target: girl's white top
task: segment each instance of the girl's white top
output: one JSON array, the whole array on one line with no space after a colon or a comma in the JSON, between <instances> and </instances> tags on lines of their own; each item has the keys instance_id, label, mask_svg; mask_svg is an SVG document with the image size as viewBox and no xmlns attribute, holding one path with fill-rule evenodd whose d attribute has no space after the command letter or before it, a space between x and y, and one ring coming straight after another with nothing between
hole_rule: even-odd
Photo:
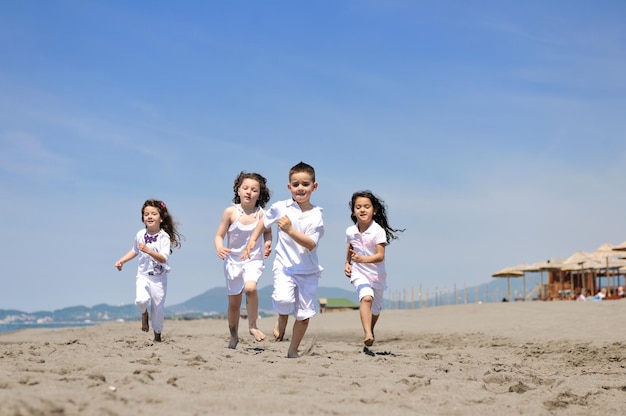
<instances>
[{"instance_id":1,"label":"girl's white top","mask_svg":"<svg viewBox=\"0 0 626 416\"><path fill-rule=\"evenodd\" d=\"M263 210L258 206L255 215L256 220L251 224L244 225L240 223L239 219L244 212L240 205L235 205L237 212L237 219L232 223L227 231L227 247L231 250L228 257L226 258L229 262L238 263L247 262L248 260L242 260L241 255L244 250L253 231L264 214ZM255 247L251 250L249 260L263 260L263 237L262 235L257 239Z\"/></svg>"},{"instance_id":2,"label":"girl's white top","mask_svg":"<svg viewBox=\"0 0 626 416\"><path fill-rule=\"evenodd\" d=\"M376 254L376 248L378 244L387 244L386 234L384 229L380 225L373 221L369 227L362 233L360 233L356 224L351 226L346 229L346 242L352 245L353 250L358 254L364 256L370 256ZM384 261L376 263L364 263L352 262L352 266L351 281L360 276L366 277L370 282L374 288L386 288L386 278L387 276Z\"/></svg>"},{"instance_id":3,"label":"girl's white top","mask_svg":"<svg viewBox=\"0 0 626 416\"><path fill-rule=\"evenodd\" d=\"M147 232L147 229L143 228L137 232L132 249L138 256L139 262L137 276L152 277L166 277L170 269L167 261L169 257L171 246L170 237L168 233L161 229L158 233L152 235ZM164 256L166 260L164 263L157 262L154 258L147 254L140 251L137 245L141 242L146 243L148 247Z\"/></svg>"},{"instance_id":4,"label":"girl's white top","mask_svg":"<svg viewBox=\"0 0 626 416\"><path fill-rule=\"evenodd\" d=\"M285 215L289 217L293 228L304 234L315 242L316 246L313 250L308 250L296 242L278 227L278 237L275 252L275 258L272 270L280 270L291 275L320 273L323 269L319 264L317 253L317 247L319 240L324 235L324 228L322 214L322 208L315 206L304 213L293 199L275 202L266 212L264 223L265 227L270 227Z\"/></svg>"}]
</instances>

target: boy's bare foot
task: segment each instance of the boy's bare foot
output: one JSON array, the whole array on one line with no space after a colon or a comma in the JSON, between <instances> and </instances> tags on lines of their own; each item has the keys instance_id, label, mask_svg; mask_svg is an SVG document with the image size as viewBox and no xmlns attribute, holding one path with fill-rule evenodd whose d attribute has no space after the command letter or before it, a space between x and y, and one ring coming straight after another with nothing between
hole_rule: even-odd
<instances>
[{"instance_id":1,"label":"boy's bare foot","mask_svg":"<svg viewBox=\"0 0 626 416\"><path fill-rule=\"evenodd\" d=\"M141 330L145 332L148 332L149 330L149 316L147 311L143 313L142 314L142 325Z\"/></svg>"},{"instance_id":2,"label":"boy's bare foot","mask_svg":"<svg viewBox=\"0 0 626 416\"><path fill-rule=\"evenodd\" d=\"M238 341L238 336L234 335L236 336L231 335L230 342L229 340L228 348L232 349L236 349L239 339Z\"/></svg>"},{"instance_id":3,"label":"boy's bare foot","mask_svg":"<svg viewBox=\"0 0 626 416\"><path fill-rule=\"evenodd\" d=\"M265 338L265 334L262 332L257 328L250 328L249 331L251 335L253 335L256 341L259 342L263 341Z\"/></svg>"},{"instance_id":4,"label":"boy's bare foot","mask_svg":"<svg viewBox=\"0 0 626 416\"><path fill-rule=\"evenodd\" d=\"M273 333L275 340L276 341L278 342L283 341L284 336L284 332L281 336L279 328L279 322L277 321L273 329Z\"/></svg>"},{"instance_id":5,"label":"boy's bare foot","mask_svg":"<svg viewBox=\"0 0 626 416\"><path fill-rule=\"evenodd\" d=\"M159 333L155 332L154 335L154 341L157 342L162 342L161 335L161 333Z\"/></svg>"},{"instance_id":6,"label":"boy's bare foot","mask_svg":"<svg viewBox=\"0 0 626 416\"><path fill-rule=\"evenodd\" d=\"M298 351L294 352L289 351L287 357L288 358L300 358L299 354L296 352Z\"/></svg>"}]
</instances>

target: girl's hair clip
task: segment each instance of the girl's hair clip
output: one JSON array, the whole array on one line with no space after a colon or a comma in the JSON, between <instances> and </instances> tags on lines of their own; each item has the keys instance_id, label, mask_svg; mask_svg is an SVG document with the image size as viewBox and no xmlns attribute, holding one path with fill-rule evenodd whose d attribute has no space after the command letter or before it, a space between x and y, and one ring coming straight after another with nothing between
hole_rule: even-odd
<instances>
[{"instance_id":1,"label":"girl's hair clip","mask_svg":"<svg viewBox=\"0 0 626 416\"><path fill-rule=\"evenodd\" d=\"M163 209L166 209L166 205L165 203L161 201L160 204Z\"/></svg>"}]
</instances>

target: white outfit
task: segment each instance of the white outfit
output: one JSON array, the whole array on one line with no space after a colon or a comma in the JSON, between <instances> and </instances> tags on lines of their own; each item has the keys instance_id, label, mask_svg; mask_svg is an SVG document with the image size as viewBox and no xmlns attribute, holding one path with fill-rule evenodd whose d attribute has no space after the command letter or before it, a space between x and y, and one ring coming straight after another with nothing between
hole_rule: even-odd
<instances>
[{"instance_id":1,"label":"white outfit","mask_svg":"<svg viewBox=\"0 0 626 416\"><path fill-rule=\"evenodd\" d=\"M304 320L316 315L315 298L319 279L323 269L319 264L317 253L318 242L324 233L324 228L322 214L322 208L315 206L304 213L293 199L275 202L266 213L264 222L266 227L270 227L285 215L289 217L293 228L304 234L315 242L316 246L313 250L309 250L297 243L278 227L278 235L273 266L274 278L274 290L272 296L274 309L281 315L294 314L297 320Z\"/></svg>"},{"instance_id":2,"label":"white outfit","mask_svg":"<svg viewBox=\"0 0 626 416\"><path fill-rule=\"evenodd\" d=\"M157 233L153 235L148 234L145 228L138 231L135 238L132 250L139 256L139 262L136 280L136 295L135 304L141 313L146 312L149 304L150 306L150 316L154 332L161 333L164 325L164 308L167 289L167 278L170 268L167 262L170 252L170 236L162 229ZM149 255L140 251L137 244L141 242L146 243L148 247L164 256L166 260L165 263L160 263L155 260Z\"/></svg>"},{"instance_id":3,"label":"white outfit","mask_svg":"<svg viewBox=\"0 0 626 416\"><path fill-rule=\"evenodd\" d=\"M264 269L263 258L263 247L264 243L262 238L257 239L256 245L250 253L250 258L245 260L241 260L241 255L247 245L249 238L259 221L263 216L263 210L259 207L255 213L256 222L245 225L240 223L239 219L244 212L240 205L235 205L237 212L237 219L232 223L227 231L227 247L231 250L228 256L224 260L223 266L228 295L237 295L243 292L245 282L250 281L258 282Z\"/></svg>"},{"instance_id":4,"label":"white outfit","mask_svg":"<svg viewBox=\"0 0 626 416\"><path fill-rule=\"evenodd\" d=\"M365 296L373 296L372 309L372 315L379 315L382 310L383 304L383 293L387 286L386 281L387 276L384 261L376 263L364 263L352 262L350 282L358 292L360 301ZM386 232L380 225L373 221L369 227L361 234L356 223L346 229L346 242L351 245L354 251L361 256L370 256L376 254L377 250L377 245L382 244L387 245Z\"/></svg>"}]
</instances>

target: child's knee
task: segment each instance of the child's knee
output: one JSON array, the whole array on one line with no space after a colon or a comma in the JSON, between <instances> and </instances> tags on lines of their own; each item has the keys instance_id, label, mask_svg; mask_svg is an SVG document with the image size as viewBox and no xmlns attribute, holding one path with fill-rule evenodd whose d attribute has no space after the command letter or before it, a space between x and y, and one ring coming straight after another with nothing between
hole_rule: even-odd
<instances>
[{"instance_id":1,"label":"child's knee","mask_svg":"<svg viewBox=\"0 0 626 416\"><path fill-rule=\"evenodd\" d=\"M146 311L148 306L150 302L149 300L136 300L135 303L136 306L139 311L143 313L144 312Z\"/></svg>"}]
</instances>

